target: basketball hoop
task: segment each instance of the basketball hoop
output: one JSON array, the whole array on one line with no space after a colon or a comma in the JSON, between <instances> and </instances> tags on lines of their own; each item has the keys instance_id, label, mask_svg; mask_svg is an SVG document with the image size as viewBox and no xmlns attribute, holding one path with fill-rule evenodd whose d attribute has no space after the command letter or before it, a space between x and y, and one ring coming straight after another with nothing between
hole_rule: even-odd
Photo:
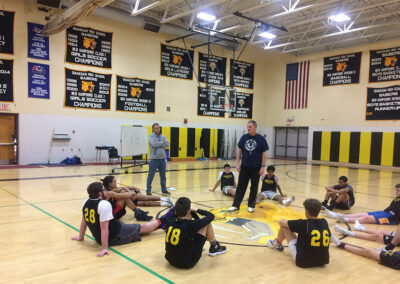
<instances>
[{"instance_id":1,"label":"basketball hoop","mask_svg":"<svg viewBox=\"0 0 400 284\"><path fill-rule=\"evenodd\" d=\"M227 112L229 112L233 106L233 104L227 103L222 105L222 109L226 111Z\"/></svg>"}]
</instances>

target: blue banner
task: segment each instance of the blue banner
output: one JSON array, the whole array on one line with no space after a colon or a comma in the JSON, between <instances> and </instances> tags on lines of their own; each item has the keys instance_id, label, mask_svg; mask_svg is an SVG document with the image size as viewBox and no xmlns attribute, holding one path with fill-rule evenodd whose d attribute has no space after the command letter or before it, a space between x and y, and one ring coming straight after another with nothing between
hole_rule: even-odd
<instances>
[{"instance_id":1,"label":"blue banner","mask_svg":"<svg viewBox=\"0 0 400 284\"><path fill-rule=\"evenodd\" d=\"M49 60L49 38L47 37L43 37L42 35L43 25L27 22L28 28L28 57L33 58Z\"/></svg>"},{"instance_id":2,"label":"blue banner","mask_svg":"<svg viewBox=\"0 0 400 284\"><path fill-rule=\"evenodd\" d=\"M50 97L49 85L50 79L49 65L28 62L28 97L34 98L38 98L49 99Z\"/></svg>"}]
</instances>

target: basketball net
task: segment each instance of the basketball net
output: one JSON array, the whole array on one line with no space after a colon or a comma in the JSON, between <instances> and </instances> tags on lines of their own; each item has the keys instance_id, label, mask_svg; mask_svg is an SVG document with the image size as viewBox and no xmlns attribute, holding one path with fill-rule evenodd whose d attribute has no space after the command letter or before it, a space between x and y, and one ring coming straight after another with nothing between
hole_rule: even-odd
<instances>
[{"instance_id":1,"label":"basketball net","mask_svg":"<svg viewBox=\"0 0 400 284\"><path fill-rule=\"evenodd\" d=\"M222 105L222 109L226 111L226 112L230 112L231 107L232 109L233 104L227 103L226 103Z\"/></svg>"}]
</instances>

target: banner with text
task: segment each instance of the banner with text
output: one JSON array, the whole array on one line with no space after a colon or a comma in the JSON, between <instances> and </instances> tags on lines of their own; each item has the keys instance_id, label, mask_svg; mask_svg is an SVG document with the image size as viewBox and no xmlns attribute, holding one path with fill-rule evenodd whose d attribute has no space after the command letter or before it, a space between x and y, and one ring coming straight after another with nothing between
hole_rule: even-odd
<instances>
[{"instance_id":1,"label":"banner with text","mask_svg":"<svg viewBox=\"0 0 400 284\"><path fill-rule=\"evenodd\" d=\"M378 88L368 88L367 93L366 119L367 120L400 120L400 86L390 86L392 87Z\"/></svg>"},{"instance_id":2,"label":"banner with text","mask_svg":"<svg viewBox=\"0 0 400 284\"><path fill-rule=\"evenodd\" d=\"M101 74L88 71L81 71L65 68L66 87L65 96L65 106L67 107L91 109L110 109L110 96L111 78L112 74Z\"/></svg>"},{"instance_id":3,"label":"banner with text","mask_svg":"<svg viewBox=\"0 0 400 284\"><path fill-rule=\"evenodd\" d=\"M172 77L176 78L192 80L193 76L193 67L192 62L194 62L194 50L188 50L162 44L161 45L161 75L164 76Z\"/></svg>"},{"instance_id":4,"label":"banner with text","mask_svg":"<svg viewBox=\"0 0 400 284\"><path fill-rule=\"evenodd\" d=\"M3 11L5 10L0 10L0 53L11 54L13 54L14 46L14 22L15 12Z\"/></svg>"},{"instance_id":5,"label":"banner with text","mask_svg":"<svg viewBox=\"0 0 400 284\"><path fill-rule=\"evenodd\" d=\"M392 48L377 50L370 50L370 61L369 82L378 82L389 81L400 80L400 63L398 59L400 58L400 47L396 47Z\"/></svg>"},{"instance_id":6,"label":"banner with text","mask_svg":"<svg viewBox=\"0 0 400 284\"><path fill-rule=\"evenodd\" d=\"M361 58L361 52L356 53L348 54L334 56L330 57L325 57L324 60L323 86L327 86L348 84L359 83L360 72Z\"/></svg>"},{"instance_id":7,"label":"banner with text","mask_svg":"<svg viewBox=\"0 0 400 284\"><path fill-rule=\"evenodd\" d=\"M199 81L205 83L208 75L208 83L215 85L225 85L226 81L226 64L227 58L211 55L209 56L209 60L207 60L209 54L204 54L199 51Z\"/></svg>"},{"instance_id":8,"label":"banner with text","mask_svg":"<svg viewBox=\"0 0 400 284\"><path fill-rule=\"evenodd\" d=\"M232 118L241 118L250 119L252 118L253 98L253 94L236 92L236 109L234 112L230 112L229 116Z\"/></svg>"},{"instance_id":9,"label":"banner with text","mask_svg":"<svg viewBox=\"0 0 400 284\"><path fill-rule=\"evenodd\" d=\"M67 38L66 57L66 62L90 66L105 68L111 68L112 64L111 60L112 40L112 33L109 33L83 27L73 26L68 28L66 34Z\"/></svg>"},{"instance_id":10,"label":"banner with text","mask_svg":"<svg viewBox=\"0 0 400 284\"><path fill-rule=\"evenodd\" d=\"M117 102L116 104L117 110L122 111L140 112L153 113L155 112L155 80L146 80L138 78L128 78L117 75Z\"/></svg>"},{"instance_id":11,"label":"banner with text","mask_svg":"<svg viewBox=\"0 0 400 284\"><path fill-rule=\"evenodd\" d=\"M28 57L33 58L48 60L49 60L49 38L47 37L43 37L42 35L43 25L28 22L27 24L28 28Z\"/></svg>"},{"instance_id":12,"label":"banner with text","mask_svg":"<svg viewBox=\"0 0 400 284\"><path fill-rule=\"evenodd\" d=\"M230 59L231 72L230 73L230 86L244 88L249 89L253 89L254 75L254 71L255 65L252 63L248 63L240 61L236 61L232 59Z\"/></svg>"},{"instance_id":13,"label":"banner with text","mask_svg":"<svg viewBox=\"0 0 400 284\"><path fill-rule=\"evenodd\" d=\"M49 99L50 97L50 89L49 85L50 79L49 65L28 62L28 97L34 98L38 98Z\"/></svg>"},{"instance_id":14,"label":"banner with text","mask_svg":"<svg viewBox=\"0 0 400 284\"><path fill-rule=\"evenodd\" d=\"M13 60L10 60L0 59L0 101L5 102L12 102L14 101L13 96Z\"/></svg>"},{"instance_id":15,"label":"banner with text","mask_svg":"<svg viewBox=\"0 0 400 284\"><path fill-rule=\"evenodd\" d=\"M225 111L219 110L211 110L210 107L210 96L209 89L211 92L211 100L214 102L221 102L221 109L223 103L225 99L225 91L223 90L214 89L210 89L199 87L198 88L198 96L197 115L202 116L224 117L225 115Z\"/></svg>"}]
</instances>

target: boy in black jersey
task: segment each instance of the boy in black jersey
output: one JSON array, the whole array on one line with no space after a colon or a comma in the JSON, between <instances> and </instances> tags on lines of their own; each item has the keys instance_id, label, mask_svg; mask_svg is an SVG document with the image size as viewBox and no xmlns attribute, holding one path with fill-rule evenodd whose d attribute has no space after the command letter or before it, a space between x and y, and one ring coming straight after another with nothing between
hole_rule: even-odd
<instances>
[{"instance_id":1,"label":"boy in black jersey","mask_svg":"<svg viewBox=\"0 0 400 284\"><path fill-rule=\"evenodd\" d=\"M89 195L89 199L85 200L82 210L82 218L80 227L79 236L72 237L72 240L83 241L87 226L90 230L97 243L102 244L102 250L96 255L100 257L109 254L108 247L110 245L120 245L141 240L141 236L149 234L164 224L173 211L170 210L169 212L159 219L142 224L125 224L114 218L111 205L109 202L104 200L103 185L99 182L94 182L88 186L87 191Z\"/></svg>"},{"instance_id":2,"label":"boy in black jersey","mask_svg":"<svg viewBox=\"0 0 400 284\"><path fill-rule=\"evenodd\" d=\"M352 186L347 183L348 180L346 176L340 176L338 180L338 184L331 186L325 187L326 192L324 200L321 205L330 210L335 208L343 210L348 210L354 205L355 201L354 194ZM330 204L328 207L328 202L330 199Z\"/></svg>"},{"instance_id":3,"label":"boy in black jersey","mask_svg":"<svg viewBox=\"0 0 400 284\"><path fill-rule=\"evenodd\" d=\"M357 255L363 256L368 258L377 260L381 264L390 268L400 270L400 251L393 251L396 245L399 246L400 242L400 226L398 226L394 237L391 241L391 243L382 249L377 251L378 250L364 248L356 246L349 245L339 241L335 243L339 246L338 247Z\"/></svg>"},{"instance_id":4,"label":"boy in black jersey","mask_svg":"<svg viewBox=\"0 0 400 284\"><path fill-rule=\"evenodd\" d=\"M165 240L166 252L165 257L171 265L180 268L192 268L200 259L205 241L208 240L210 243L209 256L215 256L226 252L226 247L218 245L220 244L215 239L215 237L211 222L214 218L213 214L204 210L191 207L191 200L185 197L180 197L175 204L175 214L174 219L170 218L168 227L166 231L166 236ZM203 218L199 218L196 213L204 216Z\"/></svg>"},{"instance_id":5,"label":"boy in black jersey","mask_svg":"<svg viewBox=\"0 0 400 284\"><path fill-rule=\"evenodd\" d=\"M279 184L278 178L275 174L274 176L275 168L273 165L271 165L267 167L267 173L261 176L262 188L261 186L261 191L262 192L257 195L256 204L259 204L262 200L267 199L275 200L276 201L284 205L285 206L289 206L295 200L295 196L286 199L284 198L288 196L285 194L283 194L281 188ZM277 188L280 194L279 196L277 193Z\"/></svg>"},{"instance_id":6,"label":"boy in black jersey","mask_svg":"<svg viewBox=\"0 0 400 284\"><path fill-rule=\"evenodd\" d=\"M290 220L289 221L282 219L279 221L280 227L277 238L274 240L268 240L267 245L268 247L283 251L282 241L286 239L287 242L297 266L302 267L309 267L322 266L329 263L329 246L331 234L326 220L317 218L322 204L316 199L306 199L303 204L305 208L305 214L308 219Z\"/></svg>"},{"instance_id":7,"label":"boy in black jersey","mask_svg":"<svg viewBox=\"0 0 400 284\"><path fill-rule=\"evenodd\" d=\"M330 218L337 219L338 222L347 223L354 223L357 221L361 223L366 223L382 225L384 224L389 225L396 225L400 223L400 184L397 184L395 187L396 196L388 207L382 211L365 212L346 214L342 214L333 212L327 209L325 211L326 216Z\"/></svg>"},{"instance_id":8,"label":"boy in black jersey","mask_svg":"<svg viewBox=\"0 0 400 284\"><path fill-rule=\"evenodd\" d=\"M236 190L236 175L233 171L232 173L231 170L230 164L225 164L224 166L224 170L219 173L217 181L213 188L209 190L214 192L216 188L221 184L221 191L226 195L235 196Z\"/></svg>"}]
</instances>

